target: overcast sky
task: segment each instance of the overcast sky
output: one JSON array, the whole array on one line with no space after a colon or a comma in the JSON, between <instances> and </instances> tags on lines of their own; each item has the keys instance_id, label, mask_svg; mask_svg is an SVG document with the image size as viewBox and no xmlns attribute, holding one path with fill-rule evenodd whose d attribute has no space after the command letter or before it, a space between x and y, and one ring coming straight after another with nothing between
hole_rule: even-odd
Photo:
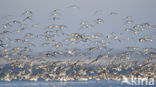
<instances>
[{"instance_id":1,"label":"overcast sky","mask_svg":"<svg viewBox=\"0 0 156 87\"><path fill-rule=\"evenodd\" d=\"M82 21L89 21L91 24L96 18L100 17L104 19L104 24L96 26L92 31L93 32L101 32L105 34L107 34L111 32L119 32L123 31L126 26L123 19L128 16L132 16L135 22L135 24L139 24L143 23L148 22L153 25L155 25L156 23L156 10L155 12L156 4L156 0L0 0L0 17L2 18L7 15L12 15L16 17L14 18L22 17L21 14L26 10L31 10L33 13L33 22L34 24L38 24L41 26L38 28L44 28L44 26L46 26L50 23L48 19L51 12L56 9L61 9L61 17L60 15L61 21L58 22L68 26L68 32L77 32L79 28L79 23ZM72 5L75 5L79 7L78 9L67 8ZM118 13L116 14L118 15L111 16L107 16L112 12ZM100 14L94 15L96 10L100 10L101 12ZM153 42L152 44L144 44L141 46L154 46ZM116 45L112 45L115 47L119 47L119 48L124 45L119 44L122 46ZM0 20L0 23L3 24L3 21ZM129 43L134 45L138 43Z\"/></svg>"}]
</instances>

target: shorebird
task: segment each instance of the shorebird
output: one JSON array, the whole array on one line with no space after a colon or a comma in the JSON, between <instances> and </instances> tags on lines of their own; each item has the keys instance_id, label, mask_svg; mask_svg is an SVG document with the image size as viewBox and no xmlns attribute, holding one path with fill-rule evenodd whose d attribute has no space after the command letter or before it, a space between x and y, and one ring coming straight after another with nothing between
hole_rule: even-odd
<instances>
[{"instance_id":1,"label":"shorebird","mask_svg":"<svg viewBox=\"0 0 156 87\"><path fill-rule=\"evenodd\" d=\"M107 16L113 16L119 14L115 12L109 12L111 13Z\"/></svg>"},{"instance_id":2,"label":"shorebird","mask_svg":"<svg viewBox=\"0 0 156 87\"><path fill-rule=\"evenodd\" d=\"M69 8L80 9L77 5L76 5L71 5L66 8Z\"/></svg>"},{"instance_id":3,"label":"shorebird","mask_svg":"<svg viewBox=\"0 0 156 87\"><path fill-rule=\"evenodd\" d=\"M31 17L29 16L27 17L22 21L32 21Z\"/></svg>"},{"instance_id":4,"label":"shorebird","mask_svg":"<svg viewBox=\"0 0 156 87\"><path fill-rule=\"evenodd\" d=\"M101 18L97 18L99 19L96 19L96 24L99 24L104 22L105 21Z\"/></svg>"},{"instance_id":5,"label":"shorebird","mask_svg":"<svg viewBox=\"0 0 156 87\"><path fill-rule=\"evenodd\" d=\"M27 10L21 15L28 15L32 14L32 11L31 10Z\"/></svg>"}]
</instances>

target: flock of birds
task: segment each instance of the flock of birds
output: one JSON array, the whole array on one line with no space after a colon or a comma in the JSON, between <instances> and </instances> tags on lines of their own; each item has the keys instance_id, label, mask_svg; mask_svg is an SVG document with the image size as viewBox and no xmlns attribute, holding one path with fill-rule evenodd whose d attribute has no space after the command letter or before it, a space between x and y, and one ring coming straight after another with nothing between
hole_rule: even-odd
<instances>
[{"instance_id":1,"label":"flock of birds","mask_svg":"<svg viewBox=\"0 0 156 87\"><path fill-rule=\"evenodd\" d=\"M90 33L90 31L100 24L104 24L105 19L98 17L92 24L86 21L81 21L78 30L79 32L72 33L68 32L68 25L62 24L59 23L61 11L60 9L54 9L50 14L49 20L53 23L44 27L45 28L38 27L38 24L33 24L33 13L31 10L27 10L22 14L22 18L20 19L13 18L11 15L0 18L1 23L2 21L0 29L0 81L8 81L17 80L21 81L25 80L36 81L41 80L50 81L54 80L63 81L71 81L76 80L80 81L97 80L107 80L111 79L116 80L121 80L124 74L127 77L135 76L136 77L146 77L150 78L152 77L156 78L156 66L155 62L156 56L156 48L152 47L139 47L139 44L152 44L156 43L155 34L151 33L156 31L156 26L152 25L148 23L136 24L131 24L134 22L133 17L129 16L123 19L128 27L119 33L113 32L106 35L101 32ZM123 50L116 52L112 46L117 44L115 43L121 44L125 42L129 42L138 43L138 46L126 46ZM79 6L72 5L67 8L79 9ZM119 15L115 12L111 12L108 16ZM101 11L97 10L95 13L95 15Z\"/></svg>"}]
</instances>

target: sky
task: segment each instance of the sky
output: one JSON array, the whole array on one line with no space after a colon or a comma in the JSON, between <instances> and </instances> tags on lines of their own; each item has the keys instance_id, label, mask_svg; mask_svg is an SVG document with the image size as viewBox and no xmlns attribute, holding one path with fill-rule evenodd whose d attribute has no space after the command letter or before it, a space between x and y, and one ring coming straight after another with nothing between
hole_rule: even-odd
<instances>
[{"instance_id":1,"label":"sky","mask_svg":"<svg viewBox=\"0 0 156 87\"><path fill-rule=\"evenodd\" d=\"M22 13L26 10L31 10L33 13L33 24L35 24L39 25L38 30L32 32L43 32L39 30L42 29L49 24L56 24L50 21L49 20L50 14L53 10L57 9L61 9L61 13L60 17L61 19L58 23L64 24L68 26L68 29L65 31L71 33L81 31L78 29L80 29L79 25L81 21L86 21L90 23L94 23L95 19L100 17L104 19L104 23L95 27L94 29L88 31L91 32L100 32L107 35L108 34L112 32L116 32L119 33L123 31L129 25L125 25L124 20L124 18L128 16L132 16L132 19L136 22L133 24L150 23L151 25L155 25L156 21L156 11L154 11L156 7L156 0L0 0L0 24L4 24L3 17L7 15L11 15L13 17L18 19L23 18ZM138 43L130 42L126 42L122 44L120 44L120 43L112 45L112 47L119 49L127 45L131 45L133 46L138 45ZM155 46L155 43L148 43L146 44L142 44L138 46ZM68 7L72 5L74 5L78 6L78 9L73 9ZM112 16L110 16L111 11L116 13L116 15ZM8 37L17 37L15 36L17 35L13 34ZM98 9L100 11L99 13L95 15L95 13ZM35 43L41 43L39 42L35 41L37 42ZM132 35L127 35L130 36Z\"/></svg>"}]
</instances>

